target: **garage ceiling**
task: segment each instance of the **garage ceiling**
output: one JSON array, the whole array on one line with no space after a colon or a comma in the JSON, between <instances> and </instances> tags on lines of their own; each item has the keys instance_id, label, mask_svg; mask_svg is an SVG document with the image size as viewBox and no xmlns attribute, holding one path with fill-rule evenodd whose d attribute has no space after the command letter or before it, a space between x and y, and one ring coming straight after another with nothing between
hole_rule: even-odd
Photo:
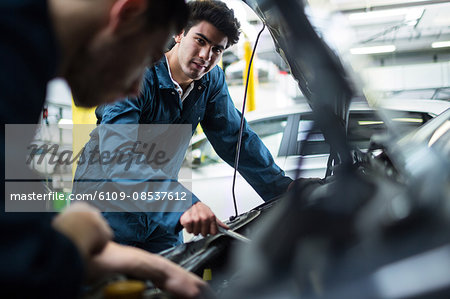
<instances>
[{"instance_id":1,"label":"garage ceiling","mask_svg":"<svg viewBox=\"0 0 450 299\"><path fill-rule=\"evenodd\" d=\"M398 52L415 52L432 51L431 44L438 41L450 41L450 1L431 0L427 1L371 0L362 1L348 0L330 0L333 5L347 17L356 34L357 39L362 46L389 45L394 45Z\"/></svg>"}]
</instances>

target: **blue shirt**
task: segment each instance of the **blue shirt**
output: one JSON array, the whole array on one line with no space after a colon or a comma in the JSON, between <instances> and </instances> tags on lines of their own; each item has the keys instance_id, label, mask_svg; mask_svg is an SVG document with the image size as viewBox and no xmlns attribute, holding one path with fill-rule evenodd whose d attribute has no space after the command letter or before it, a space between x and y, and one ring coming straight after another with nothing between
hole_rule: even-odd
<instances>
[{"instance_id":1,"label":"blue shirt","mask_svg":"<svg viewBox=\"0 0 450 299\"><path fill-rule=\"evenodd\" d=\"M241 114L235 107L229 94L223 71L217 66L200 79L194 82L194 87L182 104L180 98L169 75L166 60L163 58L153 67L146 70L142 91L139 97L131 98L109 105L99 107L96 112L99 124L192 124L192 135L199 122L208 139L220 157L229 164L233 166L239 133ZM268 200L285 192L292 180L276 165L270 153L260 139L245 121L238 171L264 200ZM167 213L163 215L156 213L148 213L148 217L160 223L170 232L178 232L181 228L178 223L182 213ZM82 173L77 170L76 179L83 179ZM199 199L193 194L192 203L196 203Z\"/></svg>"}]
</instances>

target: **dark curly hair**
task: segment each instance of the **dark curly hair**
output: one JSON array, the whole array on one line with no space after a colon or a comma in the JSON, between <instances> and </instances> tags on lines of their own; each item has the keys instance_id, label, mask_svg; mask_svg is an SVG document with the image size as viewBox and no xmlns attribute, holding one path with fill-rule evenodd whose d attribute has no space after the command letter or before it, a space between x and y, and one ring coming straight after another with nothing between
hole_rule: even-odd
<instances>
[{"instance_id":1,"label":"dark curly hair","mask_svg":"<svg viewBox=\"0 0 450 299\"><path fill-rule=\"evenodd\" d=\"M240 22L235 18L233 10L228 8L224 2L211 0L204 0L191 1L187 3L190 13L188 22L184 30L185 36L191 28L202 21L206 21L212 24L220 31L227 36L228 40L226 48L237 43L239 39L240 29Z\"/></svg>"},{"instance_id":2,"label":"dark curly hair","mask_svg":"<svg viewBox=\"0 0 450 299\"><path fill-rule=\"evenodd\" d=\"M185 26L187 24L189 12L188 8L184 0L147 0L148 6L146 11L147 15L147 25L149 29L154 30L154 28L162 27L163 26L174 25L176 32L180 32Z\"/></svg>"}]
</instances>

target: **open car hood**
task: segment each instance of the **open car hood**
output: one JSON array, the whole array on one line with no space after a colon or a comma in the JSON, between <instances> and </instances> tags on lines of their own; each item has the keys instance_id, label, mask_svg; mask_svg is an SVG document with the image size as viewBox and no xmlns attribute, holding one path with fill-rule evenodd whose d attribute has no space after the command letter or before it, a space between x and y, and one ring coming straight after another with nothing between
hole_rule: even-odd
<instances>
[{"instance_id":1,"label":"open car hood","mask_svg":"<svg viewBox=\"0 0 450 299\"><path fill-rule=\"evenodd\" d=\"M243 0L247 5L254 10L267 27L274 41L277 51L289 66L292 74L296 79L301 90L315 114L316 125L322 130L325 138L332 148L331 157L336 160L334 164L350 163L349 150L346 144L346 130L350 103L355 93L353 84L338 56L324 41L315 30L307 16L303 1L291 0L278 1L272 0Z\"/></svg>"}]
</instances>

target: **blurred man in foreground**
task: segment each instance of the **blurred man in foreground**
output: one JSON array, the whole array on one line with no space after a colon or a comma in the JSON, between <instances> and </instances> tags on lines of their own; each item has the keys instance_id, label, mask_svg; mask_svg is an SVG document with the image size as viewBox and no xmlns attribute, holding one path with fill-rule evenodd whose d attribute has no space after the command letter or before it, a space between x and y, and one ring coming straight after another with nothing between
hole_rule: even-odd
<instances>
[{"instance_id":1,"label":"blurred man in foreground","mask_svg":"<svg viewBox=\"0 0 450 299\"><path fill-rule=\"evenodd\" d=\"M24 164L26 150L19 145L31 141L34 131L21 138L15 157L5 157L5 124L32 124L37 122L44 102L47 82L57 75L64 77L70 85L76 105L94 106L100 103L112 101L120 97L137 94L145 67L160 58L166 41L169 35L179 31L186 22L187 14L186 6L183 0L158 1L151 0L7 0L0 3L0 31L2 38L0 45L0 98L2 126L2 169L5 169L5 159L12 160L23 174L31 171ZM50 213L7 213L1 207L0 228L2 243L0 250L0 277L2 294L13 298L68 298L77 297L82 280L105 273L119 272L154 281L157 286L180 297L198 297L206 283L169 261L141 250L113 243L111 230L98 212L87 206L74 205L52 220ZM2 188L7 184L5 179Z\"/></svg>"}]
</instances>

